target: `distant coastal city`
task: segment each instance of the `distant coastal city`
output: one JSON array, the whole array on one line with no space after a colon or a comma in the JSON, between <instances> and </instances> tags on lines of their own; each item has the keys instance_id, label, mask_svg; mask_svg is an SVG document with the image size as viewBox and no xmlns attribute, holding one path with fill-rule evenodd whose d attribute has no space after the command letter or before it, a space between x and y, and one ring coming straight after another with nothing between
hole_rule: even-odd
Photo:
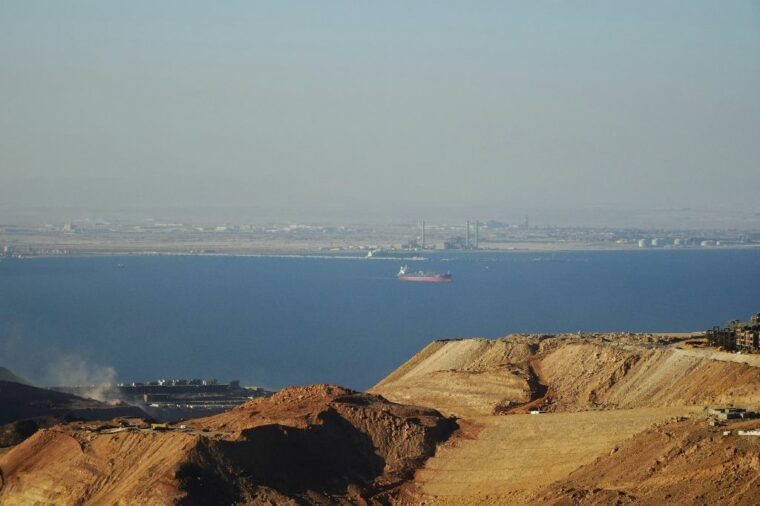
<instances>
[{"instance_id":1,"label":"distant coastal city","mask_svg":"<svg viewBox=\"0 0 760 506\"><path fill-rule=\"evenodd\" d=\"M466 220L450 223L434 223L423 221L378 225L342 225L311 223L232 224L222 223L215 225L166 222L150 219L132 223L85 219L56 224L24 225L0 225L0 255L7 257L119 254L195 254L199 255L312 254L369 257L395 252L399 253L441 250L531 251L614 250L681 248L744 248L760 246L760 231L731 229L659 229L533 225L526 216L522 222L510 223L493 220Z\"/></svg>"}]
</instances>

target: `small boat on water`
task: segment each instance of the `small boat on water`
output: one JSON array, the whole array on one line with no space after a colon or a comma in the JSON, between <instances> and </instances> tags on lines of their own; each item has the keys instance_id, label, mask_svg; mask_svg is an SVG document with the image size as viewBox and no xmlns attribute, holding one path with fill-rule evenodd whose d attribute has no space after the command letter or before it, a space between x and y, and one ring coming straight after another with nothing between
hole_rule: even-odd
<instances>
[{"instance_id":1,"label":"small boat on water","mask_svg":"<svg viewBox=\"0 0 760 506\"><path fill-rule=\"evenodd\" d=\"M449 273L442 274L433 272L420 271L412 272L408 272L408 267L405 265L400 268L397 278L402 281L418 282L441 283L452 282L452 275Z\"/></svg>"}]
</instances>

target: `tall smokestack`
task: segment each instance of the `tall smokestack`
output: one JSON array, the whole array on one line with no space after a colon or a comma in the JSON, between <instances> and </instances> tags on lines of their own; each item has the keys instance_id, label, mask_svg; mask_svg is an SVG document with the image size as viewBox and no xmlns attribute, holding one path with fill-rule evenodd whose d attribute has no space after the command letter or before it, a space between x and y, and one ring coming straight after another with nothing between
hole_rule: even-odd
<instances>
[{"instance_id":1,"label":"tall smokestack","mask_svg":"<svg viewBox=\"0 0 760 506\"><path fill-rule=\"evenodd\" d=\"M470 224L469 220L467 221L466 222L466 228L465 247L466 249L470 249Z\"/></svg>"},{"instance_id":2,"label":"tall smokestack","mask_svg":"<svg viewBox=\"0 0 760 506\"><path fill-rule=\"evenodd\" d=\"M425 222L426 221L422 220L422 235L421 239L422 247L423 251L425 248Z\"/></svg>"},{"instance_id":3,"label":"tall smokestack","mask_svg":"<svg viewBox=\"0 0 760 506\"><path fill-rule=\"evenodd\" d=\"M475 227L475 249L478 249L479 247L479 225L480 225L478 220L476 220Z\"/></svg>"}]
</instances>

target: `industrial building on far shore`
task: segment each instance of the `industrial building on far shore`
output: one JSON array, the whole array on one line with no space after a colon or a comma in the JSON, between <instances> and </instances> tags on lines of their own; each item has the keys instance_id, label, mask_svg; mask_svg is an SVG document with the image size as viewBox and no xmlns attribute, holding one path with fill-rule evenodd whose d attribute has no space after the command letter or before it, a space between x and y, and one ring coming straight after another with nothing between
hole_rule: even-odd
<instances>
[{"instance_id":1,"label":"industrial building on far shore","mask_svg":"<svg viewBox=\"0 0 760 506\"><path fill-rule=\"evenodd\" d=\"M258 387L243 387L237 380L224 384L212 379L160 379L155 381L123 383L95 386L68 386L52 387L56 390L88 398L95 389L100 396L111 402L121 402L138 406L154 418L161 420L173 420L212 415L232 408L252 399L271 395L274 392Z\"/></svg>"}]
</instances>

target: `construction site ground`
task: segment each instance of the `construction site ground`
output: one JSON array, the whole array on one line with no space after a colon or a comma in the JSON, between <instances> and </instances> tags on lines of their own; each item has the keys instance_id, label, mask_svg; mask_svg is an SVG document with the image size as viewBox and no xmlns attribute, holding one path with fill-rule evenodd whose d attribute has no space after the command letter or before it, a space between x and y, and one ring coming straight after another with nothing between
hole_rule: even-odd
<instances>
[{"instance_id":1,"label":"construction site ground","mask_svg":"<svg viewBox=\"0 0 760 506\"><path fill-rule=\"evenodd\" d=\"M406 496L406 504L445 505L536 504L615 504L642 503L706 504L704 497L733 497L731 504L745 504L760 479L760 453L760 437L743 439L734 451L731 441L721 441L719 427L708 430L707 406L734 405L756 410L760 407L760 355L744 355L682 345L692 334L664 334L601 333L581 335L518 335L496 340L480 339L434 341L371 389L393 401L428 406L458 417L462 429L417 471ZM643 461L651 470L645 491L625 479L627 474L640 471ZM593 473L581 471L594 467L616 469L615 482L595 482ZM700 490L700 476L711 476L714 491L686 498L690 490ZM669 463L686 459L685 468L695 472L670 475ZM742 488L733 484L737 475L758 477ZM627 445L642 450L630 450L619 458L617 450ZM670 433L682 433L679 441L670 441ZM660 448L670 445L670 453L662 456ZM637 443L642 433L656 431ZM665 443L648 444L660 437ZM675 424L676 430L658 428ZM575 476L584 476L577 484Z\"/></svg>"},{"instance_id":2,"label":"construction site ground","mask_svg":"<svg viewBox=\"0 0 760 506\"><path fill-rule=\"evenodd\" d=\"M665 407L567 413L551 413L477 417L466 420L471 426L466 435L456 438L438 451L414 477L419 496L429 505L503 504L517 504L529 501L536 491L566 477L580 466L590 463L600 455L608 454L622 441L656 424L682 416L689 416L701 413L702 407Z\"/></svg>"}]
</instances>

